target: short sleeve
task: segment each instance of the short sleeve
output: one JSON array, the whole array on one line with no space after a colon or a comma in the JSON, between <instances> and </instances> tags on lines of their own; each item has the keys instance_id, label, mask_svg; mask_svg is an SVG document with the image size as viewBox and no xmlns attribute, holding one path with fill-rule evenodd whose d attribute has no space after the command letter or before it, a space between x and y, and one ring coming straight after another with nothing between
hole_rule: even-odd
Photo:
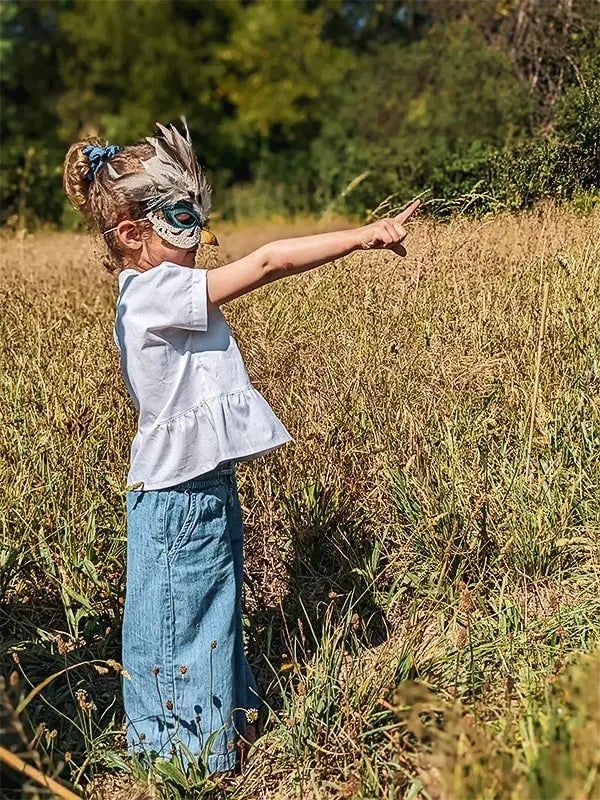
<instances>
[{"instance_id":1,"label":"short sleeve","mask_svg":"<svg viewBox=\"0 0 600 800\"><path fill-rule=\"evenodd\" d=\"M208 317L206 278L206 270L180 266L169 262L164 263L136 276L124 283L119 302L135 317L135 324L150 332L166 328L178 328L192 330L207 331Z\"/></svg>"}]
</instances>

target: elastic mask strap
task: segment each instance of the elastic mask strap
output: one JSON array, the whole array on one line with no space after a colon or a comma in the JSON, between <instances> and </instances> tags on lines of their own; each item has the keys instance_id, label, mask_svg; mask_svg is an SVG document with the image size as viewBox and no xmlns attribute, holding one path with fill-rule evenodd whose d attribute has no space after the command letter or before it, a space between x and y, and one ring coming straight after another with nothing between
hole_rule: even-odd
<instances>
[{"instance_id":1,"label":"elastic mask strap","mask_svg":"<svg viewBox=\"0 0 600 800\"><path fill-rule=\"evenodd\" d=\"M102 233L103 237L107 234L116 230L118 226L116 226L103 232ZM136 219L137 220L130 220L133 222L142 221L148 219L148 218L149 217L145 216L144 217Z\"/></svg>"}]
</instances>

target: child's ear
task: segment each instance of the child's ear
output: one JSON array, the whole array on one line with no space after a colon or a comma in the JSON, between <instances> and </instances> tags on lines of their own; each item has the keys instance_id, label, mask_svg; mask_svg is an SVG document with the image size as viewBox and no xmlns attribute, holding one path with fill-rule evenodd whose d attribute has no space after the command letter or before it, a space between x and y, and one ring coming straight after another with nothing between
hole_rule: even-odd
<instances>
[{"instance_id":1,"label":"child's ear","mask_svg":"<svg viewBox=\"0 0 600 800\"><path fill-rule=\"evenodd\" d=\"M142 242L140 230L132 220L123 220L117 225L116 232L119 240L124 247L133 251L138 250L142 247Z\"/></svg>"}]
</instances>

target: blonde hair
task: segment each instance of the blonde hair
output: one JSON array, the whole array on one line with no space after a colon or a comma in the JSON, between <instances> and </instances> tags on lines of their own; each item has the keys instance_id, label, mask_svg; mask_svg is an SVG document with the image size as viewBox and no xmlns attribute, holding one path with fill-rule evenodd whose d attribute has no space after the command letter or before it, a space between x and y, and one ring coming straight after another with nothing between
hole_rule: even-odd
<instances>
[{"instance_id":1,"label":"blonde hair","mask_svg":"<svg viewBox=\"0 0 600 800\"><path fill-rule=\"evenodd\" d=\"M72 206L82 214L90 230L100 233L115 227L123 220L128 219L135 220L146 215L145 206L120 187L116 179L111 177L105 165L100 168L90 181L87 177L91 165L82 151L87 145L106 146L106 142L93 136L86 140L74 143L69 149L64 160L63 173L63 189ZM109 161L119 175L126 173L143 171L142 160L147 160L155 155L154 148L148 142L123 147ZM118 274L127 264L127 251L121 243L115 230L102 237L108 251L102 259L103 266L112 274ZM138 223L144 231L151 229L151 223L144 220Z\"/></svg>"}]
</instances>

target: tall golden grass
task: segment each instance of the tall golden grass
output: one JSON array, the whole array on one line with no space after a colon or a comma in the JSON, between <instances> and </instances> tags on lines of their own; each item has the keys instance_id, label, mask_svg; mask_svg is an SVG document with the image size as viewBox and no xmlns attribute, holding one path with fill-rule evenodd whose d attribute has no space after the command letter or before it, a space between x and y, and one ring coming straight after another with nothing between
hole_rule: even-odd
<instances>
[{"instance_id":1,"label":"tall golden grass","mask_svg":"<svg viewBox=\"0 0 600 800\"><path fill-rule=\"evenodd\" d=\"M417 220L403 261L386 252L353 255L315 271L256 291L224 308L254 381L295 437L293 445L238 469L246 525L247 577L245 623L249 653L268 707L262 736L241 775L229 785L163 761L147 772L124 758L119 683L120 631L125 569L124 487L134 414L121 382L112 333L115 281L101 271L88 238L60 233L3 238L0 467L3 542L1 551L3 704L11 721L11 737L36 765L93 798L145 797L364 798L522 798L590 800L600 791L600 756L592 733L600 723L598 690L600 477L600 234L600 212L582 217L544 205L529 214L439 225ZM208 260L232 258L268 239L314 230L307 225L216 232L223 244Z\"/></svg>"}]
</instances>

